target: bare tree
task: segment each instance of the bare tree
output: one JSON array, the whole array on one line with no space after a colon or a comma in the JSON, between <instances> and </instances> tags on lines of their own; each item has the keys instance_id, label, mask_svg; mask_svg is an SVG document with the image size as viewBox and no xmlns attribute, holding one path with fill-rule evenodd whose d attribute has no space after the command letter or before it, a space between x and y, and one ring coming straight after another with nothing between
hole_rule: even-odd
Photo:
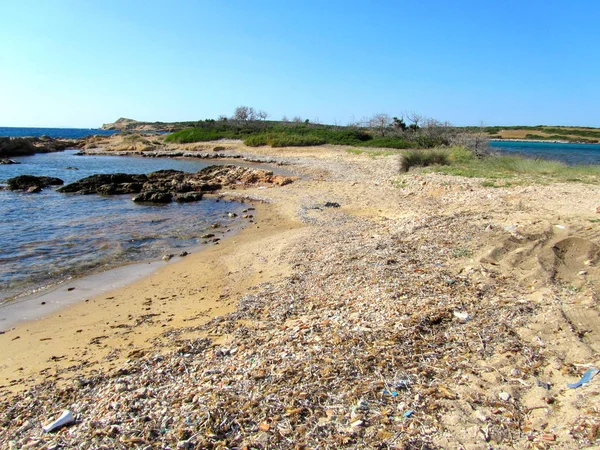
<instances>
[{"instance_id":1,"label":"bare tree","mask_svg":"<svg viewBox=\"0 0 600 450\"><path fill-rule=\"evenodd\" d=\"M257 114L253 107L243 106L238 106L235 110L232 119L245 122L250 121L256 120Z\"/></svg>"},{"instance_id":2,"label":"bare tree","mask_svg":"<svg viewBox=\"0 0 600 450\"><path fill-rule=\"evenodd\" d=\"M284 115L281 120L282 122L287 123L289 121L287 116L285 115Z\"/></svg>"},{"instance_id":3,"label":"bare tree","mask_svg":"<svg viewBox=\"0 0 600 450\"><path fill-rule=\"evenodd\" d=\"M259 110L257 113L258 120L259 119L264 121L269 117L269 115L266 111L262 110Z\"/></svg>"},{"instance_id":4,"label":"bare tree","mask_svg":"<svg viewBox=\"0 0 600 450\"><path fill-rule=\"evenodd\" d=\"M237 106L235 110L232 119L242 121L246 121L249 119L250 113L250 108L246 106Z\"/></svg>"},{"instance_id":5,"label":"bare tree","mask_svg":"<svg viewBox=\"0 0 600 450\"><path fill-rule=\"evenodd\" d=\"M368 121L369 128L370 128L377 133L384 137L392 124L392 120L388 114L384 113L379 113L373 115Z\"/></svg>"},{"instance_id":6,"label":"bare tree","mask_svg":"<svg viewBox=\"0 0 600 450\"><path fill-rule=\"evenodd\" d=\"M224 115L219 115L217 119L217 121L226 121L229 119Z\"/></svg>"},{"instance_id":7,"label":"bare tree","mask_svg":"<svg viewBox=\"0 0 600 450\"><path fill-rule=\"evenodd\" d=\"M291 120L295 123L301 123L302 121L301 117L300 116L296 116Z\"/></svg>"},{"instance_id":8,"label":"bare tree","mask_svg":"<svg viewBox=\"0 0 600 450\"><path fill-rule=\"evenodd\" d=\"M405 114L409 121L413 122L414 127L411 128L415 129L415 130L419 128L419 124L423 121L424 117L420 114L414 111L410 111L412 112L406 112Z\"/></svg>"}]
</instances>

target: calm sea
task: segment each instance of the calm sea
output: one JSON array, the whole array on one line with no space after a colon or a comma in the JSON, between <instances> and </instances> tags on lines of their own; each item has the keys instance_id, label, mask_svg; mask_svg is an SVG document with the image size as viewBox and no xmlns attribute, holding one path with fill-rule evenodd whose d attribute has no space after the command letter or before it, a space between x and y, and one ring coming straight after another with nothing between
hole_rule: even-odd
<instances>
[{"instance_id":1,"label":"calm sea","mask_svg":"<svg viewBox=\"0 0 600 450\"><path fill-rule=\"evenodd\" d=\"M507 153L514 153L524 155L528 157L537 158L549 159L561 161L571 165L578 164L600 164L600 144L586 144L564 143L540 142L506 141L491 141L490 145L492 149Z\"/></svg>"},{"instance_id":2,"label":"calm sea","mask_svg":"<svg viewBox=\"0 0 600 450\"><path fill-rule=\"evenodd\" d=\"M74 139L81 138L92 135L110 135L118 133L118 131L97 129L63 128L41 128L25 127L21 128L11 127L0 127L0 137L34 137L47 136L55 138L63 138Z\"/></svg>"},{"instance_id":3,"label":"calm sea","mask_svg":"<svg viewBox=\"0 0 600 450\"><path fill-rule=\"evenodd\" d=\"M57 193L54 188L46 188L41 193L31 194L0 190L0 303L14 297L33 292L67 279L85 275L134 262L160 258L165 253L179 253L199 245L208 227L215 222L221 223L225 229L236 224L227 215L228 211L240 214L244 204L206 199L196 203L160 205L136 204L131 201L131 195L105 197L94 195L70 195ZM0 165L0 183L5 183L8 178L24 174L56 176L68 183L96 173L147 173L162 169L172 169L194 172L211 164L203 160L105 156L75 156L76 150L62 152L41 154L24 157L13 158L22 164Z\"/></svg>"}]
</instances>

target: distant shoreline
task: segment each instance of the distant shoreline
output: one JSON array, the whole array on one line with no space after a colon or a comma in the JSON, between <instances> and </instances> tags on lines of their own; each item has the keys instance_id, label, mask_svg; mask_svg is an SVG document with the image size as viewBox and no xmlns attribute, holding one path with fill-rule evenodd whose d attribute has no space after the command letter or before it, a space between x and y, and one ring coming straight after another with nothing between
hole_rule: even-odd
<instances>
[{"instance_id":1,"label":"distant shoreline","mask_svg":"<svg viewBox=\"0 0 600 450\"><path fill-rule=\"evenodd\" d=\"M600 143L596 143L579 141L552 140L532 139L524 139L502 138L492 138L488 140L491 142L526 142L524 143L531 142L545 143L568 144L572 144L593 145L600 145Z\"/></svg>"}]
</instances>

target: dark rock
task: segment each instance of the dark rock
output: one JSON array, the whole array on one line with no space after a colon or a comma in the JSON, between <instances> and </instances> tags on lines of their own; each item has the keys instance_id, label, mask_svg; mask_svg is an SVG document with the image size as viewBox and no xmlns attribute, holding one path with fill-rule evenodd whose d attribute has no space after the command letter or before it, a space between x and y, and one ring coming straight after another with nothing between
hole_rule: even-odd
<instances>
[{"instance_id":1,"label":"dark rock","mask_svg":"<svg viewBox=\"0 0 600 450\"><path fill-rule=\"evenodd\" d=\"M56 139L44 136L38 138L34 137L18 138L0 137L0 158L5 158L11 156L26 156L38 153L43 153L60 151L77 146L79 142L71 140Z\"/></svg>"},{"instance_id":2,"label":"dark rock","mask_svg":"<svg viewBox=\"0 0 600 450\"><path fill-rule=\"evenodd\" d=\"M102 195L116 195L137 193L141 192L143 187L143 183L119 183L117 184L110 184L102 185L97 188L96 193Z\"/></svg>"},{"instance_id":3,"label":"dark rock","mask_svg":"<svg viewBox=\"0 0 600 450\"><path fill-rule=\"evenodd\" d=\"M207 234L204 235L200 237L203 239L208 239L214 237L215 235L211 233Z\"/></svg>"},{"instance_id":4,"label":"dark rock","mask_svg":"<svg viewBox=\"0 0 600 450\"><path fill-rule=\"evenodd\" d=\"M30 139L22 138L16 138L0 137L0 157L15 156L25 156L34 154L37 150Z\"/></svg>"},{"instance_id":5,"label":"dark rock","mask_svg":"<svg viewBox=\"0 0 600 450\"><path fill-rule=\"evenodd\" d=\"M59 192L67 193L88 194L93 194L97 193L105 195L112 195L130 193L137 193L141 191L144 183L149 179L145 174L128 174L118 173L116 174L99 174L90 176L64 186L58 189Z\"/></svg>"},{"instance_id":6,"label":"dark rock","mask_svg":"<svg viewBox=\"0 0 600 450\"><path fill-rule=\"evenodd\" d=\"M180 257L184 257L190 254L186 251L184 251L179 254Z\"/></svg>"},{"instance_id":7,"label":"dark rock","mask_svg":"<svg viewBox=\"0 0 600 450\"><path fill-rule=\"evenodd\" d=\"M202 200L203 194L199 192L187 192L189 193L179 194L175 195L173 199L177 202L182 203L194 202Z\"/></svg>"},{"instance_id":8,"label":"dark rock","mask_svg":"<svg viewBox=\"0 0 600 450\"><path fill-rule=\"evenodd\" d=\"M339 208L342 206L339 203L335 202L331 202L327 201L323 206L326 208Z\"/></svg>"},{"instance_id":9,"label":"dark rock","mask_svg":"<svg viewBox=\"0 0 600 450\"><path fill-rule=\"evenodd\" d=\"M7 180L8 188L10 190L20 190L30 192L37 192L46 187L52 185L61 185L64 183L61 179L54 177L41 176L25 175L21 175ZM38 189L29 190L32 188L40 188Z\"/></svg>"},{"instance_id":10,"label":"dark rock","mask_svg":"<svg viewBox=\"0 0 600 450\"><path fill-rule=\"evenodd\" d=\"M139 194L131 199L135 202L141 202L162 203L170 203L173 197L171 193L167 193L154 191L144 191Z\"/></svg>"},{"instance_id":11,"label":"dark rock","mask_svg":"<svg viewBox=\"0 0 600 450\"><path fill-rule=\"evenodd\" d=\"M0 165L18 164L22 164L19 162L15 161L11 159L5 158L1 158L0 161Z\"/></svg>"}]
</instances>

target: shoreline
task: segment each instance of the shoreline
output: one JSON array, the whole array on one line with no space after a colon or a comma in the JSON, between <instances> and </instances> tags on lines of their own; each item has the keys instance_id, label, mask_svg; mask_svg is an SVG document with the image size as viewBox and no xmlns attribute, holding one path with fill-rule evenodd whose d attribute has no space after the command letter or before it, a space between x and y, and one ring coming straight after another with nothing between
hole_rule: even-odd
<instances>
[{"instance_id":1,"label":"shoreline","mask_svg":"<svg viewBox=\"0 0 600 450\"><path fill-rule=\"evenodd\" d=\"M217 245L166 266L143 280L68 308L49 318L26 324L0 336L6 355L0 366L0 411L4 411L6 433L0 436L0 446L111 448L137 445L188 448L240 447L289 448L296 444L312 448L400 448L412 446L435 448L521 448L553 441L558 449L581 448L599 442L600 416L596 409L600 376L578 389L568 389L588 368L600 366L600 324L596 293L600 288L600 238L595 229L598 186L579 183L527 183L491 188L477 180L415 169L399 176L397 155L354 155L341 147L325 146L316 148L255 149L259 157L276 155L306 177L282 187L236 189L223 194L269 203L256 204L257 222ZM39 427L66 409L72 410L78 422L57 434L42 434Z\"/></svg>"},{"instance_id":2,"label":"shoreline","mask_svg":"<svg viewBox=\"0 0 600 450\"><path fill-rule=\"evenodd\" d=\"M188 255L184 257L176 255L166 261L162 259L149 259L137 261L103 270L60 281L34 292L20 295L0 303L0 334L21 324L46 318L57 313L68 306L88 300L93 297L98 297L108 292L125 287L139 280L150 276L167 264L174 264L193 254L201 252L217 243L206 243L184 249ZM252 223L240 218L235 224L226 230L213 230L210 226L201 232L207 232L211 230L218 233L219 242L235 235Z\"/></svg>"},{"instance_id":3,"label":"shoreline","mask_svg":"<svg viewBox=\"0 0 600 450\"><path fill-rule=\"evenodd\" d=\"M490 138L489 141L492 142L521 142L526 143L530 142L543 143L570 144L583 145L600 145L600 142L571 141L559 140L554 140L532 139L524 139L502 138Z\"/></svg>"},{"instance_id":4,"label":"shoreline","mask_svg":"<svg viewBox=\"0 0 600 450\"><path fill-rule=\"evenodd\" d=\"M213 317L233 311L235 303L230 297L227 282L231 275L221 266L211 267L209 262L221 259L234 252L235 247L243 243L251 247L255 241L290 224L274 212L271 205L254 202L258 224L253 223L219 241L219 245L210 246L167 264L160 261L150 264L152 271L141 273L134 271L135 280L115 283L115 287L102 288L65 304L37 319L20 322L0 335L0 343L5 349L0 367L0 389L21 390L28 385L50 379L61 380L65 373L91 373L104 367L102 361L117 349L125 353L133 340L137 349L151 350L147 343L154 337L164 333L166 327L173 328L203 323ZM181 293L187 283L184 279L194 273L196 282L204 281L201 289L194 289L172 304L173 294L157 295L155 291L173 292L175 285L179 286L176 290ZM84 363L72 372L72 358L75 354ZM262 273L249 273L243 276L253 280L266 277ZM87 279L81 279L81 289L72 290L88 293ZM51 299L64 294L60 289L50 293ZM155 303L161 303L159 314L154 312ZM126 354L124 359L115 358L110 367L126 359ZM50 370L43 361L54 361ZM155 314L162 316L160 325L154 318ZM110 342L111 350L107 351L105 343L99 340ZM89 347L86 342L96 342L96 346ZM123 335L130 335L132 339L123 339ZM116 269L117 275L123 267Z\"/></svg>"}]
</instances>

